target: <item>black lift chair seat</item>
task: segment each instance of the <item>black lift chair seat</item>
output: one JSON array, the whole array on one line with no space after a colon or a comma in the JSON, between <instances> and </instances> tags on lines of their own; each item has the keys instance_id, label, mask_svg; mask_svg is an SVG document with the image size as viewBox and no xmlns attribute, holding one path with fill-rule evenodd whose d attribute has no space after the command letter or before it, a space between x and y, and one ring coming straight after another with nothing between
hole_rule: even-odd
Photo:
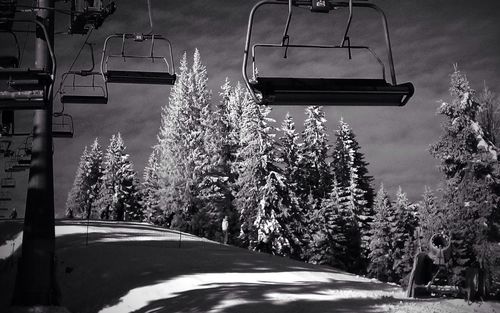
<instances>
[{"instance_id":1,"label":"black lift chair seat","mask_svg":"<svg viewBox=\"0 0 500 313\"><path fill-rule=\"evenodd\" d=\"M165 72L151 72L133 71L113 70L109 70L105 73L107 82L112 83L123 83L146 84L174 85L176 79L176 75Z\"/></svg>"},{"instance_id":2,"label":"black lift chair seat","mask_svg":"<svg viewBox=\"0 0 500 313\"><path fill-rule=\"evenodd\" d=\"M322 105L375 106L404 106L414 92L414 86L410 83L405 83L396 85L392 85L381 79L337 79L315 78L289 78L267 77L258 77L257 81L251 82L252 87L261 93L263 102L267 104L276 105Z\"/></svg>"}]
</instances>

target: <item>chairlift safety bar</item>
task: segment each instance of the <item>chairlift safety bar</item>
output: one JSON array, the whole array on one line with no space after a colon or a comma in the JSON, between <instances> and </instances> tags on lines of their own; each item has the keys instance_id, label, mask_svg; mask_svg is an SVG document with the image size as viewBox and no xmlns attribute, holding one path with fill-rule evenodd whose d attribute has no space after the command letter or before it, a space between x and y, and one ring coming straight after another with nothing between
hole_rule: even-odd
<instances>
[{"instance_id":1,"label":"chairlift safety bar","mask_svg":"<svg viewBox=\"0 0 500 313\"><path fill-rule=\"evenodd\" d=\"M373 50L367 46L351 46L343 47L339 45L305 45L287 44L286 47L299 48L307 48L330 49L335 49L358 50L365 50L369 52L379 64L381 68L381 73L384 80L386 79L385 66L383 62ZM252 47L252 67L253 73L256 73L257 69L255 66L256 62L256 48L260 47L267 48L275 48L284 47L280 44L254 44Z\"/></svg>"}]
</instances>

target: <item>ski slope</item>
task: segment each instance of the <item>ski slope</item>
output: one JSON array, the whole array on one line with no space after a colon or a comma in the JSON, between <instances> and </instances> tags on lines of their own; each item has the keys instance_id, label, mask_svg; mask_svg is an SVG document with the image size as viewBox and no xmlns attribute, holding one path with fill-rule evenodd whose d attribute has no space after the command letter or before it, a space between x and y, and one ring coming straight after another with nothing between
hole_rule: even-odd
<instances>
[{"instance_id":1,"label":"ski slope","mask_svg":"<svg viewBox=\"0 0 500 313\"><path fill-rule=\"evenodd\" d=\"M350 274L327 267L313 265L224 245L184 233L164 229L141 223L92 221L88 224L84 221L56 221L57 274L62 304L72 312L118 312L140 312L144 313L163 312L236 312L240 313L303 312L436 312L440 313L483 312L500 312L500 303L467 304L460 299L427 299L423 300L407 299L399 287ZM22 221L0 221L0 277L2 284L0 295L0 312L6 311L12 293L16 267L14 260L19 254L19 247L22 237Z\"/></svg>"}]
</instances>

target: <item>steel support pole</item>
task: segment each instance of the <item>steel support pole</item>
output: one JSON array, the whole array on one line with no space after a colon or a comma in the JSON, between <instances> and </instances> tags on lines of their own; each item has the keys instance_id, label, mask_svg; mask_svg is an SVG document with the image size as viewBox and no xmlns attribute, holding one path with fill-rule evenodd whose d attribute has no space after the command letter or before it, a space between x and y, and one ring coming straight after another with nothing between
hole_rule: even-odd
<instances>
[{"instance_id":1,"label":"steel support pole","mask_svg":"<svg viewBox=\"0 0 500 313\"><path fill-rule=\"evenodd\" d=\"M49 306L58 305L59 296L55 276L55 237L54 214L53 168L52 149L53 145L52 136L52 107L53 95L49 94L47 108L43 110L36 110L33 125L33 140L31 166L29 176L22 248L22 255L19 261L14 294L12 301L13 306ZM50 69L52 64L46 40L39 26L37 25L35 51L35 64L36 68ZM49 41L53 46L54 30L54 10L37 9L36 19L45 25L49 35ZM54 8L54 0L38 0L38 8Z\"/></svg>"}]
</instances>

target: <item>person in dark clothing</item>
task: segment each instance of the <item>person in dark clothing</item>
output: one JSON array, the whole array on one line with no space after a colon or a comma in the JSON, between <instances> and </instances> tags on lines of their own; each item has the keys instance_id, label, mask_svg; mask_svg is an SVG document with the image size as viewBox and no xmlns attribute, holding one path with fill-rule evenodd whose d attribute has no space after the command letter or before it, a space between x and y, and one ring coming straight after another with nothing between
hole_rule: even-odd
<instances>
[{"instance_id":1,"label":"person in dark clothing","mask_svg":"<svg viewBox=\"0 0 500 313\"><path fill-rule=\"evenodd\" d=\"M9 217L12 219L16 219L17 217L17 210L14 208L13 208Z\"/></svg>"}]
</instances>

